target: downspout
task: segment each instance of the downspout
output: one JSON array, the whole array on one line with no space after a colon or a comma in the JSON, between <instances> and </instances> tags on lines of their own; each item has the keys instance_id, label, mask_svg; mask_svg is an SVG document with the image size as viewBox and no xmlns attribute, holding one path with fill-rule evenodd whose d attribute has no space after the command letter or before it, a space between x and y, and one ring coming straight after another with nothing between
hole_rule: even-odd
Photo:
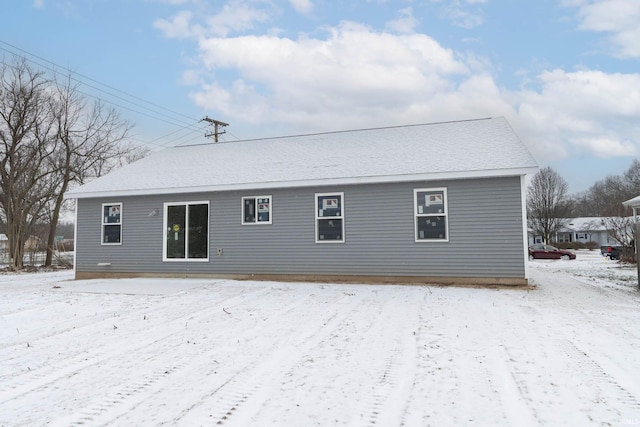
<instances>
[{"instance_id":1,"label":"downspout","mask_svg":"<svg viewBox=\"0 0 640 427\"><path fill-rule=\"evenodd\" d=\"M524 278L529 282L529 271L528 248L528 229L527 225L526 202L526 190L525 175L520 175L521 189L521 205L523 233L523 239L524 273Z\"/></svg>"},{"instance_id":2,"label":"downspout","mask_svg":"<svg viewBox=\"0 0 640 427\"><path fill-rule=\"evenodd\" d=\"M640 236L640 223L637 219L637 207L634 206L632 209L633 213L634 231L635 231L634 236L634 249L635 253L638 282L638 286L640 289L640 244L639 240Z\"/></svg>"},{"instance_id":3,"label":"downspout","mask_svg":"<svg viewBox=\"0 0 640 427\"><path fill-rule=\"evenodd\" d=\"M75 215L74 226L74 246L73 265L74 279L78 278L77 277L77 262L78 240L78 236L77 232L78 228L78 207L79 199L75 199L75 210L74 217Z\"/></svg>"}]
</instances>

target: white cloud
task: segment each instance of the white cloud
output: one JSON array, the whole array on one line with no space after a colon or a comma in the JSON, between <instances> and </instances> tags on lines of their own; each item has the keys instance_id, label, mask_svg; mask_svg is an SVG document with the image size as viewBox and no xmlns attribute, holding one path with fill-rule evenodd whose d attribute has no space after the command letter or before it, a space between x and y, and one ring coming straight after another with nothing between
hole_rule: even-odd
<instances>
[{"instance_id":1,"label":"white cloud","mask_svg":"<svg viewBox=\"0 0 640 427\"><path fill-rule=\"evenodd\" d=\"M147 0L148 2L152 2L168 4L173 5L180 5L185 4L190 2L192 0Z\"/></svg>"},{"instance_id":2,"label":"white cloud","mask_svg":"<svg viewBox=\"0 0 640 427\"><path fill-rule=\"evenodd\" d=\"M253 7L240 1L231 1L223 7L220 12L205 19L207 23L208 34L219 36L226 36L232 33L245 31L253 28L255 23L267 22L269 19L269 15L267 11Z\"/></svg>"},{"instance_id":3,"label":"white cloud","mask_svg":"<svg viewBox=\"0 0 640 427\"><path fill-rule=\"evenodd\" d=\"M473 5L486 3L482 0L466 0L466 5L460 0L451 0L447 1L437 0L430 0L434 3L442 3L440 10L441 17L450 21L454 25L467 29L471 29L479 26L484 23L484 19L480 10Z\"/></svg>"},{"instance_id":4,"label":"white cloud","mask_svg":"<svg viewBox=\"0 0 640 427\"><path fill-rule=\"evenodd\" d=\"M162 19L156 20L153 25L162 32L166 38L185 38L189 37L198 38L209 36L216 36L225 37L229 35L253 29L255 24L269 21L270 17L268 10L258 8L240 0L232 0L223 6L217 13L201 10L195 14L190 11L181 11L168 20Z\"/></svg>"},{"instance_id":5,"label":"white cloud","mask_svg":"<svg viewBox=\"0 0 640 427\"><path fill-rule=\"evenodd\" d=\"M593 1L579 0L562 3L574 7L578 7L578 16L580 20L579 28L583 30L601 32L609 34L608 40L613 48L612 55L623 58L640 58L640 0L597 0Z\"/></svg>"},{"instance_id":6,"label":"white cloud","mask_svg":"<svg viewBox=\"0 0 640 427\"><path fill-rule=\"evenodd\" d=\"M418 22L416 18L413 15L412 8L408 8L402 9L398 12L399 17L389 22L386 24L386 28L391 31L402 34L408 34L413 33Z\"/></svg>"},{"instance_id":7,"label":"white cloud","mask_svg":"<svg viewBox=\"0 0 640 427\"><path fill-rule=\"evenodd\" d=\"M44 8L44 0L34 0L33 2L33 6L38 9L40 9Z\"/></svg>"},{"instance_id":8,"label":"white cloud","mask_svg":"<svg viewBox=\"0 0 640 427\"><path fill-rule=\"evenodd\" d=\"M201 84L206 84L206 81L202 77L198 71L193 69L188 69L182 73L180 80L180 84L188 86L195 86Z\"/></svg>"},{"instance_id":9,"label":"white cloud","mask_svg":"<svg viewBox=\"0 0 640 427\"><path fill-rule=\"evenodd\" d=\"M303 14L307 14L311 13L313 8L313 4L311 0L289 0L290 3L295 10L299 13Z\"/></svg>"},{"instance_id":10,"label":"white cloud","mask_svg":"<svg viewBox=\"0 0 640 427\"><path fill-rule=\"evenodd\" d=\"M538 91L525 91L514 95L518 106L518 114L515 119L530 140L532 149L541 161L565 157L570 151L573 155L590 154L598 157L637 156L640 152L640 74L608 74L598 71L588 71L568 72L561 70L545 71L538 78L542 88Z\"/></svg>"},{"instance_id":11,"label":"white cloud","mask_svg":"<svg viewBox=\"0 0 640 427\"><path fill-rule=\"evenodd\" d=\"M236 80L230 88L223 88L216 83L204 84L199 91L191 93L191 95L197 105L206 106L211 110L210 104L215 103L215 110L231 112L241 110L244 117L242 119L249 123L261 123L260 119L264 119L264 115L269 113L269 103L265 97L257 93L252 85L240 80Z\"/></svg>"},{"instance_id":12,"label":"white cloud","mask_svg":"<svg viewBox=\"0 0 640 427\"><path fill-rule=\"evenodd\" d=\"M268 36L248 36L232 38L210 38L201 42L202 62L210 70L214 70L218 76L229 70L236 71L233 83L224 85L219 81L194 90L191 96L198 105L244 122L261 123L265 125L287 123L293 130L314 131L496 116L513 115L516 111L501 95L492 78L481 70L480 61L469 57L469 64L450 50L444 48L428 36L420 34L400 35L376 32L364 26L344 21L339 27L329 28L327 39L303 37L293 39ZM479 70L479 75L471 75L472 69Z\"/></svg>"},{"instance_id":13,"label":"white cloud","mask_svg":"<svg viewBox=\"0 0 640 427\"><path fill-rule=\"evenodd\" d=\"M617 156L630 157L637 156L640 152L637 147L630 140L621 140L617 134L614 133L608 137L606 134L602 136L582 137L572 138L570 142L574 147L574 152L587 152L601 158L619 157Z\"/></svg>"},{"instance_id":14,"label":"white cloud","mask_svg":"<svg viewBox=\"0 0 640 427\"><path fill-rule=\"evenodd\" d=\"M168 20L160 19L156 20L153 24L153 26L161 31L166 38L186 38L195 36L198 34L203 32L202 28L198 26L192 26L191 22L193 14L189 11L181 11Z\"/></svg>"},{"instance_id":15,"label":"white cloud","mask_svg":"<svg viewBox=\"0 0 640 427\"><path fill-rule=\"evenodd\" d=\"M285 128L287 133L323 131L486 117L506 116L537 159L541 162L581 156L636 156L640 154L640 74L608 74L602 71L586 70L570 72L559 69L546 71L534 76L527 75L529 89L510 91L497 85L491 74L493 66L486 58L454 52L424 34L402 34L376 31L366 26L351 22L344 22L336 27L325 28L324 36L283 37L273 34L201 38L199 45L199 66L184 74L184 82L193 84L192 98L198 106L237 123L259 126L263 129Z\"/></svg>"}]
</instances>

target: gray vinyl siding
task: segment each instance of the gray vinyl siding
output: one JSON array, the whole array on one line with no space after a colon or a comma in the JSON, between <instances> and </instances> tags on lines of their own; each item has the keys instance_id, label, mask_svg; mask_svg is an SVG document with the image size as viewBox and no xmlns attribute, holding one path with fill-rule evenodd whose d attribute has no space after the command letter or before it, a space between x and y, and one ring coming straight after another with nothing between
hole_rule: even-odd
<instances>
[{"instance_id":1,"label":"gray vinyl siding","mask_svg":"<svg viewBox=\"0 0 640 427\"><path fill-rule=\"evenodd\" d=\"M524 278L525 270L520 177L515 177L327 187L323 186L301 188L169 195L78 200L76 269L80 272L167 273L356 275ZM163 262L163 203L208 200L210 204L209 261ZM449 242L415 242L414 188L447 187ZM315 193L344 192L345 243L315 243ZM101 205L110 202L122 202L122 246L104 246L100 244ZM241 225L241 197L272 195L272 224ZM216 248L222 248L223 256L216 256ZM98 263L112 263L109 267L98 266Z\"/></svg>"}]
</instances>

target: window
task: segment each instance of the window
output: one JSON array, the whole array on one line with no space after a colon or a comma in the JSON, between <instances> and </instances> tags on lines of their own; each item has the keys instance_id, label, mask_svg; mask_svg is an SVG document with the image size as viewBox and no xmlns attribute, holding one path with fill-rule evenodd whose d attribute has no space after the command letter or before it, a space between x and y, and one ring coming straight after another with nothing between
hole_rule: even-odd
<instances>
[{"instance_id":1,"label":"window","mask_svg":"<svg viewBox=\"0 0 640 427\"><path fill-rule=\"evenodd\" d=\"M324 193L320 194L316 194L316 243L333 242L344 242L344 207L343 205L344 193Z\"/></svg>"},{"instance_id":2,"label":"window","mask_svg":"<svg viewBox=\"0 0 640 427\"><path fill-rule=\"evenodd\" d=\"M121 220L122 216L122 203L112 203L110 204L102 204L102 234L101 243L104 245L118 245L122 244L122 224Z\"/></svg>"},{"instance_id":3,"label":"window","mask_svg":"<svg viewBox=\"0 0 640 427\"><path fill-rule=\"evenodd\" d=\"M242 197L242 211L243 215L242 220L242 225L259 224L271 224L272 220L271 209L272 205L271 200L271 196L259 196L255 197Z\"/></svg>"},{"instance_id":4,"label":"window","mask_svg":"<svg viewBox=\"0 0 640 427\"><path fill-rule=\"evenodd\" d=\"M190 260L207 261L209 241L208 233L209 217L209 206L208 202L189 202L185 203L164 203L164 247L163 260Z\"/></svg>"},{"instance_id":5,"label":"window","mask_svg":"<svg viewBox=\"0 0 640 427\"><path fill-rule=\"evenodd\" d=\"M446 188L435 188L431 189L414 189L414 206L416 242L423 241L448 241L448 225L447 192Z\"/></svg>"}]
</instances>

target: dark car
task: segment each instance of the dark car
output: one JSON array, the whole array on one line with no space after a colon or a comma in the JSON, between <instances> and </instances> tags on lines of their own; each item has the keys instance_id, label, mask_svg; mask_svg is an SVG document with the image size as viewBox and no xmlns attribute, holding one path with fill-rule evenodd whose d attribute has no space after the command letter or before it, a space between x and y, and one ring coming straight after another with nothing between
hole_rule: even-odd
<instances>
[{"instance_id":1,"label":"dark car","mask_svg":"<svg viewBox=\"0 0 640 427\"><path fill-rule=\"evenodd\" d=\"M529 246L529 259L562 259L566 260L575 259L576 255L572 252L567 250L559 249L553 246L542 244L537 244Z\"/></svg>"},{"instance_id":2,"label":"dark car","mask_svg":"<svg viewBox=\"0 0 640 427\"><path fill-rule=\"evenodd\" d=\"M601 254L606 257L608 257L612 260L616 260L620 258L621 251L622 247L620 246L601 246Z\"/></svg>"}]
</instances>

